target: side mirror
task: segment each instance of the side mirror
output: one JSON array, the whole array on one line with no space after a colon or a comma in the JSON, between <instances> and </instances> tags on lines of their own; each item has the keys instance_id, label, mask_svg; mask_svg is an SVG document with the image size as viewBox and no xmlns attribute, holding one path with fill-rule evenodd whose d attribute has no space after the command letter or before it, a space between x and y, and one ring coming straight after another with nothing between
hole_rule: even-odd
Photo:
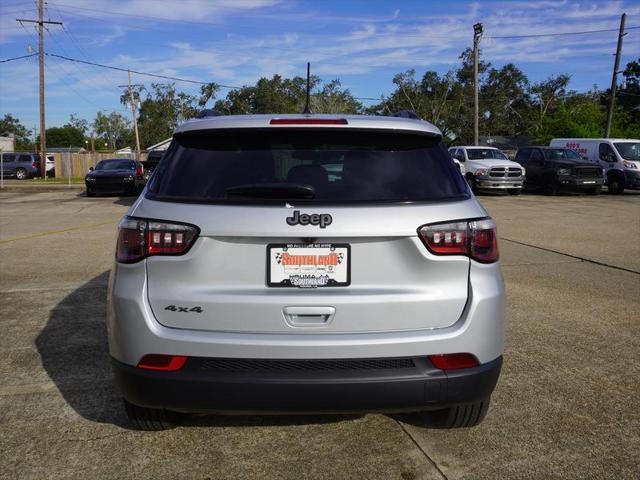
<instances>
[{"instance_id":1,"label":"side mirror","mask_svg":"<svg viewBox=\"0 0 640 480\"><path fill-rule=\"evenodd\" d=\"M94 167L89 167L89 170L92 171L94 170Z\"/></svg>"}]
</instances>

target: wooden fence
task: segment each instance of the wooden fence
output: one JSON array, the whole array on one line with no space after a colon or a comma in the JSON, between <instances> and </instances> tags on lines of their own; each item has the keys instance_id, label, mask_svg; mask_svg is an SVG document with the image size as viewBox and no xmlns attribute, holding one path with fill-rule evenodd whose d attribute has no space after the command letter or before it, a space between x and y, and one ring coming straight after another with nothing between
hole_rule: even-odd
<instances>
[{"instance_id":1,"label":"wooden fence","mask_svg":"<svg viewBox=\"0 0 640 480\"><path fill-rule=\"evenodd\" d=\"M84 177L89 171L90 167L94 167L100 160L118 158L135 159L135 153L131 154L97 153L79 153L64 152L60 153L55 153L55 171L57 177L68 177L70 172L72 177ZM141 153L141 160L146 159L146 153Z\"/></svg>"}]
</instances>

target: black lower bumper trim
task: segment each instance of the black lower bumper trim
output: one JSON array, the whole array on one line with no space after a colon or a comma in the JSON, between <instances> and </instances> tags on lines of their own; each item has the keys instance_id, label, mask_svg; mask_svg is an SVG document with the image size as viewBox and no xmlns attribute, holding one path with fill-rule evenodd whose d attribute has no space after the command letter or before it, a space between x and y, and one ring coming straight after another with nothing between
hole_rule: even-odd
<instances>
[{"instance_id":1,"label":"black lower bumper trim","mask_svg":"<svg viewBox=\"0 0 640 480\"><path fill-rule=\"evenodd\" d=\"M308 374L255 374L225 373L186 369L178 372L165 372L140 369L112 360L116 380L125 398L130 402L139 406L187 412L352 412L383 412L433 410L456 404L475 402L490 396L497 382L502 362L502 356L492 361L474 368L451 371L436 370L425 359L422 366L416 361L417 368L385 372L367 372Z\"/></svg>"}]
</instances>

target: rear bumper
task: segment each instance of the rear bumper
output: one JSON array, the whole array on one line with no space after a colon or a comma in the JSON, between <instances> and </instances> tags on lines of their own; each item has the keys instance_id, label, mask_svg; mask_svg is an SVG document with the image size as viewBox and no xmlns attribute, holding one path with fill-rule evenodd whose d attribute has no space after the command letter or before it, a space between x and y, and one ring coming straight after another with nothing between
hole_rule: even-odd
<instances>
[{"instance_id":1,"label":"rear bumper","mask_svg":"<svg viewBox=\"0 0 640 480\"><path fill-rule=\"evenodd\" d=\"M112 360L116 380L125 398L130 402L139 406L185 412L323 412L389 412L433 410L460 403L474 402L490 396L497 382L502 362L502 356L474 368L449 371L436 370L426 359L415 359L415 369L403 369L388 371L375 370L363 372L313 372L304 374L299 372L231 372L209 371L189 366L190 359L183 370L176 372L162 372L140 369Z\"/></svg>"}]
</instances>

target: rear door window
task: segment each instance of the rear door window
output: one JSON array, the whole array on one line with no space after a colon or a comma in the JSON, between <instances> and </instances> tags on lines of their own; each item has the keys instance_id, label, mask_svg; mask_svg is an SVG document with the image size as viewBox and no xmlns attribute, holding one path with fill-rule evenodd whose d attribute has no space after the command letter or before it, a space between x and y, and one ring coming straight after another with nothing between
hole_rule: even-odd
<instances>
[{"instance_id":1,"label":"rear door window","mask_svg":"<svg viewBox=\"0 0 640 480\"><path fill-rule=\"evenodd\" d=\"M270 201L294 200L298 202L329 203L431 201L469 197L467 187L439 138L423 135L361 130L287 129L210 130L178 134L163 157L149 186L147 197L162 200L207 203L264 203ZM290 193L299 186L310 187L312 193L303 199Z\"/></svg>"}]
</instances>

